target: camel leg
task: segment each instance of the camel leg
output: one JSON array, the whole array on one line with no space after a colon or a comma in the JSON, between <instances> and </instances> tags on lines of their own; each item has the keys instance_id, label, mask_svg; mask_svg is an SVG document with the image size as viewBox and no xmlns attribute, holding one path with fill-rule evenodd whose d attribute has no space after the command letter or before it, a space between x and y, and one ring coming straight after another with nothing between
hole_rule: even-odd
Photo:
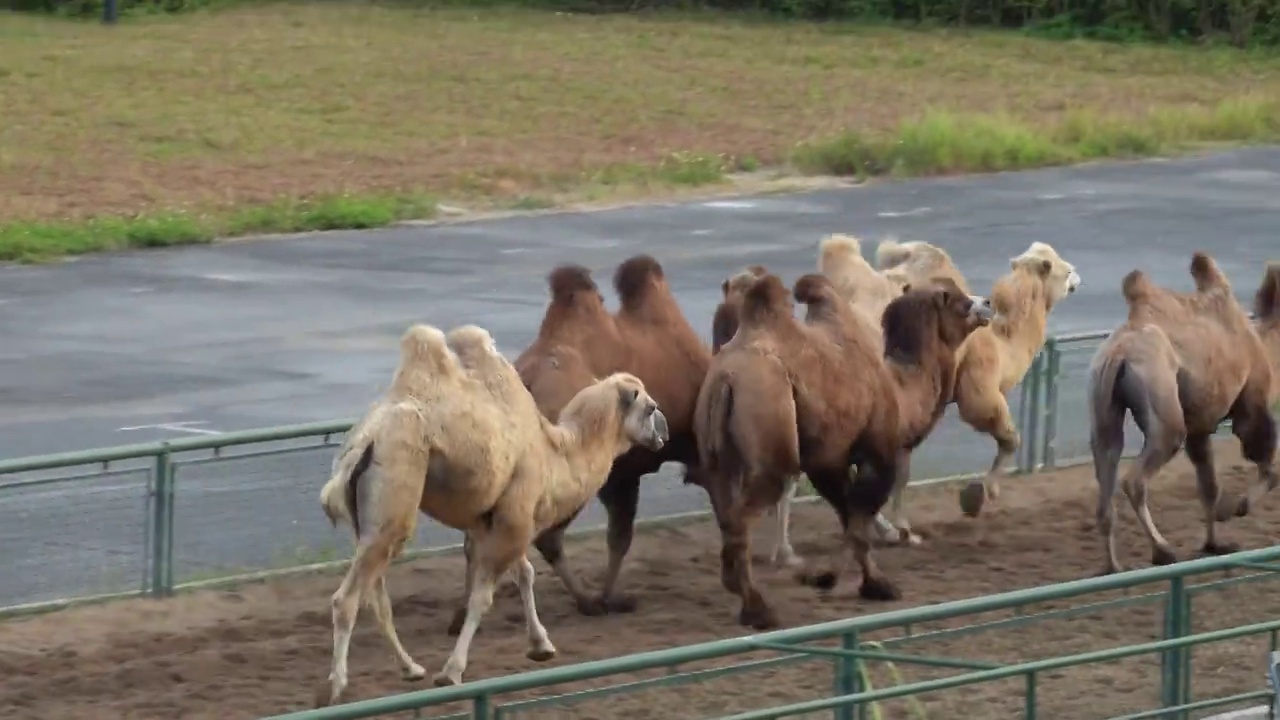
<instances>
[{"instance_id":1,"label":"camel leg","mask_svg":"<svg viewBox=\"0 0 1280 720\"><path fill-rule=\"evenodd\" d=\"M601 612L588 614L613 613L630 613L636 610L636 601L634 597L619 594L615 591L622 564L629 551L634 535L634 527L638 506L641 475L636 473L625 461L615 464L615 470L599 493L599 499L606 509L608 516L607 542L609 553L608 564L600 595L592 599L593 609Z\"/></svg>"},{"instance_id":2,"label":"camel leg","mask_svg":"<svg viewBox=\"0 0 1280 720\"><path fill-rule=\"evenodd\" d=\"M1244 517L1263 495L1280 485L1280 479L1273 468L1277 442L1277 424L1265 404L1238 401L1231 414L1233 434L1239 439L1243 456L1254 464L1257 470L1257 480L1242 497L1224 496L1219 503L1216 516L1219 521L1227 521L1231 516Z\"/></svg>"},{"instance_id":3,"label":"camel leg","mask_svg":"<svg viewBox=\"0 0 1280 720\"><path fill-rule=\"evenodd\" d=\"M1148 482L1173 458L1183 441L1181 433L1162 432L1158 427L1155 432L1147 436L1147 440L1137 460L1124 475L1121 485L1152 545L1152 564L1165 565L1177 562L1177 556L1172 547L1155 526L1147 504Z\"/></svg>"},{"instance_id":4,"label":"camel leg","mask_svg":"<svg viewBox=\"0 0 1280 720\"><path fill-rule=\"evenodd\" d=\"M1097 528L1105 543L1106 558L1101 575L1122 571L1123 567L1118 558L1115 541L1115 513L1114 500L1117 487L1118 465L1124 450L1124 410L1119 410L1118 416L1110 414L1100 417L1095 409L1090 442L1096 478L1099 488L1096 516ZM1104 408L1105 412L1113 408Z\"/></svg>"},{"instance_id":5,"label":"camel leg","mask_svg":"<svg viewBox=\"0 0 1280 720\"><path fill-rule=\"evenodd\" d=\"M405 650L399 639L394 626L392 604L387 590L385 575L381 575L374 586L375 598L373 605L374 613L381 630L391 647L405 680L416 681L425 677L425 671L423 667L415 662Z\"/></svg>"},{"instance_id":6,"label":"camel leg","mask_svg":"<svg viewBox=\"0 0 1280 720\"><path fill-rule=\"evenodd\" d=\"M463 551L465 561L464 584L463 603L456 609L447 631L450 636L458 635L465 620L466 614L466 604L471 595L474 582L475 565L474 560L474 544L469 533L464 534Z\"/></svg>"},{"instance_id":7,"label":"camel leg","mask_svg":"<svg viewBox=\"0 0 1280 720\"><path fill-rule=\"evenodd\" d=\"M492 605L497 581L505 574L524 552L527 542L508 542L507 534L488 531L474 535L475 571L472 589L468 598L466 616L452 652L441 670L433 678L433 685L440 686L461 684L463 674L467 665L470 645L482 619Z\"/></svg>"},{"instance_id":8,"label":"camel leg","mask_svg":"<svg viewBox=\"0 0 1280 720\"><path fill-rule=\"evenodd\" d=\"M1228 554L1239 549L1238 544L1218 541L1216 534L1217 509L1221 493L1214 469L1210 434L1196 434L1187 436L1185 444L1185 451L1195 470L1198 493L1202 505L1206 530L1206 539L1202 549L1204 553L1212 555Z\"/></svg>"},{"instance_id":9,"label":"camel leg","mask_svg":"<svg viewBox=\"0 0 1280 720\"><path fill-rule=\"evenodd\" d=\"M820 493L836 509L842 525L844 542L834 559L831 570L818 573L805 573L799 577L802 583L826 590L832 589L847 569L850 559L855 560L862 570L863 581L858 592L863 598L875 600L895 600L902 596L892 581L880 570L871 553L871 537L877 512L884 503L885 496L892 492L891 482L882 482L880 478L897 478L896 463L874 462L869 463L877 474L875 478L861 478L851 484L837 472L809 472L809 476Z\"/></svg>"},{"instance_id":10,"label":"camel leg","mask_svg":"<svg viewBox=\"0 0 1280 720\"><path fill-rule=\"evenodd\" d=\"M570 517L540 534L534 541L534 545L573 598L580 612L589 615L598 613L588 612L593 608L590 596L584 590L565 559L563 549L563 537L567 528L581 512L583 508L579 508ZM458 616L465 616L465 610L460 610Z\"/></svg>"},{"instance_id":11,"label":"camel leg","mask_svg":"<svg viewBox=\"0 0 1280 720\"><path fill-rule=\"evenodd\" d=\"M893 518L893 522L889 523L882 512L876 514L874 519L876 525L882 532L886 523L892 528L896 537L895 542L904 542L909 545L918 545L922 543L921 537L912 531L909 521L902 507L904 493L910 479L910 453L904 451L899 453L895 480L890 500L890 512Z\"/></svg>"},{"instance_id":12,"label":"camel leg","mask_svg":"<svg viewBox=\"0 0 1280 720\"><path fill-rule=\"evenodd\" d=\"M794 498L798 489L799 476L790 476L786 482L786 487L781 498L773 511L776 517L776 528L774 544L770 557L770 562L776 566L795 567L803 565L803 559L796 554L790 542L789 533L789 523L791 511L790 505Z\"/></svg>"},{"instance_id":13,"label":"camel leg","mask_svg":"<svg viewBox=\"0 0 1280 720\"><path fill-rule=\"evenodd\" d=\"M1004 395L1000 392L996 378L980 378L977 387L966 378L956 385L956 401L961 419L979 432L990 435L997 442L997 453L984 480L971 482L962 492L973 495L981 500L976 505L975 517L980 513L985 500L995 500L999 494L998 480L1004 473L1004 467L1015 454L1022 441Z\"/></svg>"},{"instance_id":14,"label":"camel leg","mask_svg":"<svg viewBox=\"0 0 1280 720\"><path fill-rule=\"evenodd\" d=\"M745 477L742 497L736 502L726 502L728 498L713 496L713 503L722 533L721 571L722 583L725 588L741 597L742 605L739 614L739 624L761 630L776 628L779 624L775 613L754 584L750 554L750 531L755 518L766 508L779 502L778 494L787 479L753 474Z\"/></svg>"},{"instance_id":15,"label":"camel leg","mask_svg":"<svg viewBox=\"0 0 1280 720\"><path fill-rule=\"evenodd\" d=\"M557 651L551 642L545 628L538 617L533 589L535 576L534 568L526 556L522 555L515 567L517 585L520 593L530 645L527 657L537 662L543 662L554 657Z\"/></svg>"}]
</instances>

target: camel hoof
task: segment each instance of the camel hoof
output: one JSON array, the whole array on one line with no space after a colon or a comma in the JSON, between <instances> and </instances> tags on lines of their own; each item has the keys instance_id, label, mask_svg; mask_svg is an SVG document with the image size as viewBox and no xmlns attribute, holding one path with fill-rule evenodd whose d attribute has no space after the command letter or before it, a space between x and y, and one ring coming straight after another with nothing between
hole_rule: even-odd
<instances>
[{"instance_id":1,"label":"camel hoof","mask_svg":"<svg viewBox=\"0 0 1280 720\"><path fill-rule=\"evenodd\" d=\"M987 490L981 482L972 482L965 486L959 493L959 504L964 515L974 518L979 516L987 499Z\"/></svg>"},{"instance_id":2,"label":"camel hoof","mask_svg":"<svg viewBox=\"0 0 1280 720\"><path fill-rule=\"evenodd\" d=\"M461 673L451 673L447 671L441 671L433 676L433 685L437 687L444 687L462 684Z\"/></svg>"},{"instance_id":3,"label":"camel hoof","mask_svg":"<svg viewBox=\"0 0 1280 720\"><path fill-rule=\"evenodd\" d=\"M778 552L770 561L775 567L790 568L801 567L804 563L804 559L791 550Z\"/></svg>"},{"instance_id":4,"label":"camel hoof","mask_svg":"<svg viewBox=\"0 0 1280 720\"><path fill-rule=\"evenodd\" d=\"M596 617L606 615L608 611L603 599L600 597L592 597L590 598L582 598L577 601L577 608L580 614L585 616Z\"/></svg>"},{"instance_id":5,"label":"camel hoof","mask_svg":"<svg viewBox=\"0 0 1280 720\"><path fill-rule=\"evenodd\" d=\"M598 599L603 605L607 612L613 614L630 614L636 611L638 604L635 597L628 595L610 595L608 596L602 596Z\"/></svg>"},{"instance_id":6,"label":"camel hoof","mask_svg":"<svg viewBox=\"0 0 1280 720\"><path fill-rule=\"evenodd\" d=\"M744 607L740 610L738 621L740 625L753 628L758 631L764 631L777 628L780 624L773 610L767 606L752 608Z\"/></svg>"},{"instance_id":7,"label":"camel hoof","mask_svg":"<svg viewBox=\"0 0 1280 720\"><path fill-rule=\"evenodd\" d=\"M901 599L901 592L891 581L885 578L865 578L859 590L859 595L865 599L879 601L892 601Z\"/></svg>"},{"instance_id":8,"label":"camel hoof","mask_svg":"<svg viewBox=\"0 0 1280 720\"><path fill-rule=\"evenodd\" d=\"M1215 518L1217 522L1227 522L1236 517L1244 517L1248 515L1250 509L1248 496L1236 496L1223 494L1219 499L1215 507Z\"/></svg>"},{"instance_id":9,"label":"camel hoof","mask_svg":"<svg viewBox=\"0 0 1280 720\"><path fill-rule=\"evenodd\" d=\"M342 690L333 688L329 683L325 683L316 687L313 698L313 704L314 708L323 708L337 703L341 696Z\"/></svg>"},{"instance_id":10,"label":"camel hoof","mask_svg":"<svg viewBox=\"0 0 1280 720\"><path fill-rule=\"evenodd\" d=\"M1202 552L1207 555L1225 555L1234 553L1239 551L1241 547L1238 543L1217 541L1218 542L1206 542L1202 547Z\"/></svg>"},{"instance_id":11,"label":"camel hoof","mask_svg":"<svg viewBox=\"0 0 1280 720\"><path fill-rule=\"evenodd\" d=\"M819 590L830 591L836 586L838 579L836 573L829 571L815 573L809 572L800 573L797 578L801 584L819 589Z\"/></svg>"},{"instance_id":12,"label":"camel hoof","mask_svg":"<svg viewBox=\"0 0 1280 720\"><path fill-rule=\"evenodd\" d=\"M1152 559L1152 563L1157 566L1174 564L1179 561L1176 555L1173 551L1163 548L1157 548L1153 550Z\"/></svg>"},{"instance_id":13,"label":"camel hoof","mask_svg":"<svg viewBox=\"0 0 1280 720\"><path fill-rule=\"evenodd\" d=\"M414 663L407 668L402 669L402 679L406 681L418 681L426 677L426 672L424 668L416 663Z\"/></svg>"},{"instance_id":14,"label":"camel hoof","mask_svg":"<svg viewBox=\"0 0 1280 720\"><path fill-rule=\"evenodd\" d=\"M547 646L549 647L535 647L530 649L526 654L527 658L535 662L545 662L555 657L556 653L556 648Z\"/></svg>"}]
</instances>

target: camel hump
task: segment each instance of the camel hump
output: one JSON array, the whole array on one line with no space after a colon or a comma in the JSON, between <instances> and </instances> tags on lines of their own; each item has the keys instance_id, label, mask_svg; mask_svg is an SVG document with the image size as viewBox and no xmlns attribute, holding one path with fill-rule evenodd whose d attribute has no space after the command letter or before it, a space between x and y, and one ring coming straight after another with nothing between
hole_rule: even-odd
<instances>
[{"instance_id":1,"label":"camel hump","mask_svg":"<svg viewBox=\"0 0 1280 720\"><path fill-rule=\"evenodd\" d=\"M664 272L659 262L651 256L646 254L640 254L627 259L618 266L613 276L613 286L623 304L628 305L638 302L648 288L652 286L654 280L664 280Z\"/></svg>"},{"instance_id":2,"label":"camel hump","mask_svg":"<svg viewBox=\"0 0 1280 720\"><path fill-rule=\"evenodd\" d=\"M729 300L731 296L741 296L758 279L769 272L764 265L750 265L723 281L721 286L724 299Z\"/></svg>"},{"instance_id":3,"label":"camel hump","mask_svg":"<svg viewBox=\"0 0 1280 720\"><path fill-rule=\"evenodd\" d=\"M1190 266L1190 273L1196 283L1198 290L1202 291L1217 287L1229 287L1229 282L1225 276L1220 270L1211 256L1204 252L1198 251L1193 254Z\"/></svg>"},{"instance_id":4,"label":"camel hump","mask_svg":"<svg viewBox=\"0 0 1280 720\"><path fill-rule=\"evenodd\" d=\"M499 355L494 339L488 331L474 324L468 324L454 328L445 337L446 345L455 352L464 363L473 364L478 360Z\"/></svg>"},{"instance_id":5,"label":"camel hump","mask_svg":"<svg viewBox=\"0 0 1280 720\"><path fill-rule=\"evenodd\" d=\"M834 291L833 286L830 279L824 275L816 273L810 273L800 277L796 282L793 289L794 300L806 305L832 300L831 295Z\"/></svg>"},{"instance_id":6,"label":"camel hump","mask_svg":"<svg viewBox=\"0 0 1280 720\"><path fill-rule=\"evenodd\" d=\"M1150 295L1154 288L1148 276L1140 270L1136 269L1126 275L1122 281L1122 293L1127 302L1131 304L1145 299Z\"/></svg>"},{"instance_id":7,"label":"camel hump","mask_svg":"<svg viewBox=\"0 0 1280 720\"><path fill-rule=\"evenodd\" d=\"M436 327L423 324L414 324L409 327L402 336L401 345L401 368L414 368L416 374L423 372L435 375L453 375L461 368L457 357L449 347L444 333Z\"/></svg>"},{"instance_id":8,"label":"camel hump","mask_svg":"<svg viewBox=\"0 0 1280 720\"><path fill-rule=\"evenodd\" d=\"M1267 265L1263 281L1255 297L1255 313L1259 319L1268 320L1280 315L1280 261L1271 261Z\"/></svg>"},{"instance_id":9,"label":"camel hump","mask_svg":"<svg viewBox=\"0 0 1280 720\"><path fill-rule=\"evenodd\" d=\"M745 325L762 323L773 316L791 313L790 295L782 281L776 274L768 273L758 278L744 293L741 314L741 324Z\"/></svg>"},{"instance_id":10,"label":"camel hump","mask_svg":"<svg viewBox=\"0 0 1280 720\"><path fill-rule=\"evenodd\" d=\"M826 236L819 242L819 250L820 260L823 266L840 258L861 255L861 242L856 236L840 233L834 233Z\"/></svg>"},{"instance_id":11,"label":"camel hump","mask_svg":"<svg viewBox=\"0 0 1280 720\"><path fill-rule=\"evenodd\" d=\"M911 246L901 242L894 238L886 238L878 243L875 256L878 269L887 269L904 263L911 257L913 250Z\"/></svg>"},{"instance_id":12,"label":"camel hump","mask_svg":"<svg viewBox=\"0 0 1280 720\"><path fill-rule=\"evenodd\" d=\"M575 292L598 292L598 288L591 276L590 270L582 265L574 264L567 264L559 266L552 270L548 277L549 285L553 301L570 301Z\"/></svg>"}]
</instances>

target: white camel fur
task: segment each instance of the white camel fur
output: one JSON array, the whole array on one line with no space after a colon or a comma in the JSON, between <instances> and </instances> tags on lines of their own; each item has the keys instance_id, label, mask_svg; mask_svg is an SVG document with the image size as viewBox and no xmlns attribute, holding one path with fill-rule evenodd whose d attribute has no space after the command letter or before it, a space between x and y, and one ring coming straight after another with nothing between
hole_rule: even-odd
<instances>
[{"instance_id":1,"label":"white camel fur","mask_svg":"<svg viewBox=\"0 0 1280 720\"><path fill-rule=\"evenodd\" d=\"M511 569L520 594L530 645L527 657L542 662L557 653L537 615L533 592L534 570L525 553L533 538L592 498L604 483L614 459L637 444L657 450L668 440L667 421L638 378L626 373L613 374L577 392L553 424L542 415L512 365L497 350L488 331L473 325L460 326L446 335L433 326L412 325L401 338L401 359L388 391L349 433L319 499L334 525L341 520L352 526L356 547L349 570L332 598L334 653L327 691L316 696L317 706L337 702L348 682L347 658L352 630L361 599L368 601L406 679L421 679L425 671L406 653L396 635L383 573L413 534L419 510L443 524L465 532L473 549L467 571L468 602L465 622L446 664L434 678L436 686L461 683L470 643L492 602L496 583Z\"/></svg>"}]
</instances>

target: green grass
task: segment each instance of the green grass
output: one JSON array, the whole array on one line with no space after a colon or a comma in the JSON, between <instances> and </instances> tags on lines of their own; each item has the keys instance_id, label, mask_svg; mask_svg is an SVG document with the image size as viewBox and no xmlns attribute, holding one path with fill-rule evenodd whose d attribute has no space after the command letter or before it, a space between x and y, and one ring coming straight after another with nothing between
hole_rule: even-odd
<instances>
[{"instance_id":1,"label":"green grass","mask_svg":"<svg viewBox=\"0 0 1280 720\"><path fill-rule=\"evenodd\" d=\"M252 206L222 214L200 214L184 212L159 212L127 218L121 217L62 222L28 221L0 225L0 261L39 262L65 256L105 251L203 244L218 238L258 234L370 228L385 226L399 220L432 218L436 212L436 203L426 196L338 196L304 201L283 201L268 205Z\"/></svg>"},{"instance_id":2,"label":"green grass","mask_svg":"<svg viewBox=\"0 0 1280 720\"><path fill-rule=\"evenodd\" d=\"M1043 40L1016 33L953 29L921 30L843 23L774 22L710 12L586 16L507 7L482 9L414 3L410 6L336 0L324 3L235 4L179 16L138 15L111 26L14 14L0 15L0 260L36 261L85 252L208 242L217 236L365 227L432 215L430 196L467 209L539 210L582 201L618 201L731 188L756 192L786 173L907 176L1020 169L1115 157L1142 157L1218 145L1277 141L1280 53Z\"/></svg>"}]
</instances>

